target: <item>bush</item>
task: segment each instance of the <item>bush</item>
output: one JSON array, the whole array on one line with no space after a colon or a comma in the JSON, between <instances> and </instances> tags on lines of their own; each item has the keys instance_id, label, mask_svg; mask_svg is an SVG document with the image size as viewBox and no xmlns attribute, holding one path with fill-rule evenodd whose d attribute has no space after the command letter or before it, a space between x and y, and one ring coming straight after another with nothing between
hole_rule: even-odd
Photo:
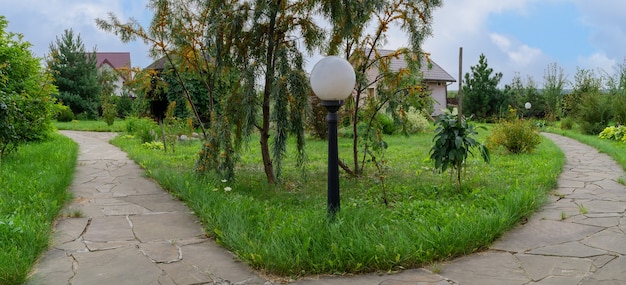
<instances>
[{"instance_id":1,"label":"bush","mask_svg":"<svg viewBox=\"0 0 626 285\"><path fill-rule=\"evenodd\" d=\"M73 120L74 120L74 114L70 108L69 107L58 103L54 105L55 111L55 119L60 122L69 122Z\"/></svg>"},{"instance_id":2,"label":"bush","mask_svg":"<svg viewBox=\"0 0 626 285\"><path fill-rule=\"evenodd\" d=\"M568 117L561 119L561 125L560 123L561 129L566 130L570 130L572 129L574 124L574 120L572 118Z\"/></svg>"},{"instance_id":3,"label":"bush","mask_svg":"<svg viewBox=\"0 0 626 285\"><path fill-rule=\"evenodd\" d=\"M107 102L102 104L102 110L103 114L102 115L106 124L110 126L114 123L117 113L116 109L116 105L109 102Z\"/></svg>"},{"instance_id":4,"label":"bush","mask_svg":"<svg viewBox=\"0 0 626 285\"><path fill-rule=\"evenodd\" d=\"M141 138L142 143L154 141L159 128L156 122L151 119L147 118L141 118L134 117L127 119L126 129L129 134L132 134L140 138Z\"/></svg>"},{"instance_id":5,"label":"bush","mask_svg":"<svg viewBox=\"0 0 626 285\"><path fill-rule=\"evenodd\" d=\"M604 129L599 135L600 138L605 139L620 141L626 141L626 126L612 126Z\"/></svg>"},{"instance_id":6,"label":"bush","mask_svg":"<svg viewBox=\"0 0 626 285\"><path fill-rule=\"evenodd\" d=\"M327 139L328 134L328 130L326 120L326 115L328 112L325 107L320 105L321 101L317 96L310 95L311 112L308 117L308 129L311 133L311 135L320 139Z\"/></svg>"},{"instance_id":7,"label":"bush","mask_svg":"<svg viewBox=\"0 0 626 285\"><path fill-rule=\"evenodd\" d=\"M430 127L431 123L421 111L414 108L415 107L410 107L408 111L407 110L405 114L406 118L405 126L405 130L408 134L412 134L421 133L428 129Z\"/></svg>"},{"instance_id":8,"label":"bush","mask_svg":"<svg viewBox=\"0 0 626 285\"><path fill-rule=\"evenodd\" d=\"M376 118L377 122L379 123L382 130L383 134L388 135L390 135L396 132L400 127L400 126L396 124L392 118L386 114L382 113L377 113Z\"/></svg>"},{"instance_id":9,"label":"bush","mask_svg":"<svg viewBox=\"0 0 626 285\"><path fill-rule=\"evenodd\" d=\"M53 113L53 101L49 94L53 92L54 86L49 83L49 75L42 70L40 60L34 57L30 50L31 44L22 40L22 35L4 31L8 24L4 17L0 15L0 153L0 157L14 151L22 144L47 138L52 128L51 120Z\"/></svg>"},{"instance_id":10,"label":"bush","mask_svg":"<svg viewBox=\"0 0 626 285\"><path fill-rule=\"evenodd\" d=\"M601 94L584 94L581 99L581 103L579 107L578 116L577 116L581 130L584 134L595 135L600 133L607 125L612 116L612 104L609 96Z\"/></svg>"},{"instance_id":11,"label":"bush","mask_svg":"<svg viewBox=\"0 0 626 285\"><path fill-rule=\"evenodd\" d=\"M508 152L516 154L523 153L531 153L541 141L539 134L536 131L531 121L525 120L511 120L513 121L508 121L498 124L493 128L492 133L487 139L487 144L489 148L494 148L500 146L504 147Z\"/></svg>"},{"instance_id":12,"label":"bush","mask_svg":"<svg viewBox=\"0 0 626 285\"><path fill-rule=\"evenodd\" d=\"M613 112L614 118L615 123L622 125L626 125L626 94L618 94L620 95L616 95L614 99L612 99Z\"/></svg>"},{"instance_id":13,"label":"bush","mask_svg":"<svg viewBox=\"0 0 626 285\"><path fill-rule=\"evenodd\" d=\"M127 94L123 94L118 100L116 104L117 110L117 115L121 118L125 118L132 115L136 113L135 110L134 105L133 98Z\"/></svg>"}]
</instances>

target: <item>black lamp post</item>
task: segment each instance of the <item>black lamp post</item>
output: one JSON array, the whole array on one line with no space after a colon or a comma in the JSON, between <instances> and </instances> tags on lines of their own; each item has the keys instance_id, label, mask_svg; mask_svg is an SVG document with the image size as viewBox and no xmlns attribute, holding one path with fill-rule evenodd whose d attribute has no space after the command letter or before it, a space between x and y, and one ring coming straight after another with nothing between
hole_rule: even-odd
<instances>
[{"instance_id":1,"label":"black lamp post","mask_svg":"<svg viewBox=\"0 0 626 285\"><path fill-rule=\"evenodd\" d=\"M524 106L525 106L525 108L527 111L528 115L528 119L530 119L530 114L531 116L530 110L532 106L530 102L526 102Z\"/></svg>"},{"instance_id":2,"label":"black lamp post","mask_svg":"<svg viewBox=\"0 0 626 285\"><path fill-rule=\"evenodd\" d=\"M351 94L355 84L356 79L354 70L351 64L346 60L336 56L328 56L319 61L314 67L311 73L310 81L313 91L321 101L321 105L325 107L329 112L326 118L328 127L328 184L327 188L328 194L328 203L327 210L330 217L334 216L340 209L339 172L338 167L339 161L338 156L337 127L338 117L337 112L342 105L344 100Z\"/></svg>"}]
</instances>

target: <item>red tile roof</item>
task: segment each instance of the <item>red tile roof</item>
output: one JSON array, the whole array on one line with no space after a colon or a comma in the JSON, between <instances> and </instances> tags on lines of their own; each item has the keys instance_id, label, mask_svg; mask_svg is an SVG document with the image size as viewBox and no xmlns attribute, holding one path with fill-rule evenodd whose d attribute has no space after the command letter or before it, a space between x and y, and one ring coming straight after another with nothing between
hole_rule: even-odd
<instances>
[{"instance_id":1,"label":"red tile roof","mask_svg":"<svg viewBox=\"0 0 626 285\"><path fill-rule=\"evenodd\" d=\"M124 68L131 68L131 61L129 52L96 52L97 67L100 68L103 64L107 64L115 69Z\"/></svg>"}]
</instances>

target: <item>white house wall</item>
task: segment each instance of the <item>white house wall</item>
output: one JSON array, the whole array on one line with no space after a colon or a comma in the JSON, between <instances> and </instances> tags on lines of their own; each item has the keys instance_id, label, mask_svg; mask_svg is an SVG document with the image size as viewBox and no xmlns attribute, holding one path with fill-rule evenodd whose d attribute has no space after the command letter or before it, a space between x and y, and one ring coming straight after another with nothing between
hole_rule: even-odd
<instances>
[{"instance_id":1,"label":"white house wall","mask_svg":"<svg viewBox=\"0 0 626 285\"><path fill-rule=\"evenodd\" d=\"M432 115L435 116L443 113L441 111L447 107L447 103L446 99L447 95L447 86L445 82L429 82L428 87L431 91L431 96L434 100L433 105L433 111Z\"/></svg>"}]
</instances>

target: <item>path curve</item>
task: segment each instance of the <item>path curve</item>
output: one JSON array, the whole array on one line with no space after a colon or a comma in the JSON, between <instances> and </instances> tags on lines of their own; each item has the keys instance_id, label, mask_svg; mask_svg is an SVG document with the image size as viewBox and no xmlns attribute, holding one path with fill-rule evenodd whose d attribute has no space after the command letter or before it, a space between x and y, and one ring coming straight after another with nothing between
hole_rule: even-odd
<instances>
[{"instance_id":1,"label":"path curve","mask_svg":"<svg viewBox=\"0 0 626 285\"><path fill-rule=\"evenodd\" d=\"M197 220L183 203L173 199L154 182L144 177L143 171L120 150L107 142L116 134L67 131L61 132L80 144L79 162L71 189L75 198L64 211L70 214L79 209L83 217L77 218L65 217L60 219L55 227L53 246L42 258L28 284L102 284L243 284L273 284L254 272L204 235ZM347 277L322 277L308 278L292 283L305 285L340 284L417 285L482 284L626 284L626 187L618 183L618 177L626 177L623 171L610 157L574 140L553 134L543 134L562 148L566 155L567 163L559 179L559 185L550 201L526 223L507 233L486 251L465 256L439 265L440 274L433 274L425 269L406 270L398 274L369 274Z\"/></svg>"},{"instance_id":2,"label":"path curve","mask_svg":"<svg viewBox=\"0 0 626 285\"><path fill-rule=\"evenodd\" d=\"M55 226L52 247L44 254L27 284L66 285L128 285L217 284L265 284L266 280L250 270L245 264L235 261L233 255L206 237L198 220L182 202L174 199L155 182L145 177L142 169L131 160L118 148L107 142L117 134L90 132L62 131L61 133L77 142L80 149L74 180L70 188L75 198L64 210L65 216L60 218Z\"/></svg>"},{"instance_id":3,"label":"path curve","mask_svg":"<svg viewBox=\"0 0 626 285\"><path fill-rule=\"evenodd\" d=\"M558 178L558 186L547 204L530 218L528 222L508 232L485 251L456 259L442 266L441 274L464 285L515 284L626 284L626 187L617 182L619 178L626 179L626 175L622 169L613 159L591 147L569 138L546 132L545 136L553 141L564 151L567 161L562 172Z\"/></svg>"}]
</instances>

